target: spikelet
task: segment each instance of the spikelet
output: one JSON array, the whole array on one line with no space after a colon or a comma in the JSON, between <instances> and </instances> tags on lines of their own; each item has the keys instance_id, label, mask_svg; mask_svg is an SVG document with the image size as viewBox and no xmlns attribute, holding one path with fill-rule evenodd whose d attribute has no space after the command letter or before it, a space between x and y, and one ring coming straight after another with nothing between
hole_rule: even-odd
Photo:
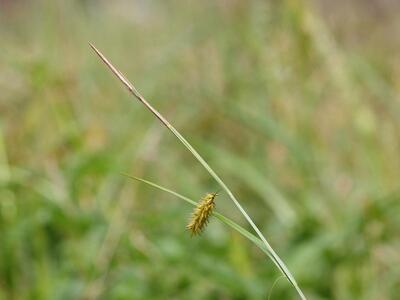
<instances>
[{"instance_id":1,"label":"spikelet","mask_svg":"<svg viewBox=\"0 0 400 300\"><path fill-rule=\"evenodd\" d=\"M192 213L190 221L186 228L191 231L191 235L198 235L203 231L209 220L209 216L211 215L213 210L215 206L214 200L218 193L209 193L201 199L197 206Z\"/></svg>"}]
</instances>

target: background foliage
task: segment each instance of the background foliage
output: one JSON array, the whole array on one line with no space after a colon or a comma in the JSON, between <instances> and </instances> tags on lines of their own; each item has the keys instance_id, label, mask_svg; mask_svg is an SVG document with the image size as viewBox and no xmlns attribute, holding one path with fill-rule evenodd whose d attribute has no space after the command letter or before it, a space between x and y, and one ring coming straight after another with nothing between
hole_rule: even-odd
<instances>
[{"instance_id":1,"label":"background foliage","mask_svg":"<svg viewBox=\"0 0 400 300\"><path fill-rule=\"evenodd\" d=\"M400 291L400 193L399 186L400 164L400 113L399 6L396 1L175 1L2 1L0 8L0 299L265 299L279 273L266 256L246 240L214 220L200 238L191 238L185 228L191 207L179 200L121 176L125 172L149 179L195 199L217 189L216 184L164 127L128 94L97 59L87 45L90 40L113 60L147 98L176 125L230 185L292 272L309 299L395 299ZM217 208L243 225L248 226L223 193L217 200ZM282 279L275 287L271 299L297 299L295 291Z\"/></svg>"}]
</instances>

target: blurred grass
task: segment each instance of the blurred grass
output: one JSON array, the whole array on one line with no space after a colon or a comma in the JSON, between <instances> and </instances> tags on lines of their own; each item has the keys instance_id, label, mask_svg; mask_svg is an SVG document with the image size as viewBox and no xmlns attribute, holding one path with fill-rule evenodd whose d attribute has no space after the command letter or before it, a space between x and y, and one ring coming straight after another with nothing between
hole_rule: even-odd
<instances>
[{"instance_id":1,"label":"blurred grass","mask_svg":"<svg viewBox=\"0 0 400 300\"><path fill-rule=\"evenodd\" d=\"M389 8L376 8L373 1L342 8L322 1L313 3L286 0L279 2L204 1L200 2L129 1L0 1L0 90L0 299L265 299L279 273L260 251L235 233L213 221L201 238L190 238L184 228L191 209L161 193L131 182L119 175L121 171L147 178L196 199L218 187L163 127L126 93L90 52L87 41L96 42L137 86L145 96L181 130L232 187L299 282L309 299L395 299L400 290L399 254L400 210L399 103L398 4L388 2ZM298 299L286 282L278 281L271 299ZM245 225L229 201L217 202L220 211Z\"/></svg>"}]
</instances>

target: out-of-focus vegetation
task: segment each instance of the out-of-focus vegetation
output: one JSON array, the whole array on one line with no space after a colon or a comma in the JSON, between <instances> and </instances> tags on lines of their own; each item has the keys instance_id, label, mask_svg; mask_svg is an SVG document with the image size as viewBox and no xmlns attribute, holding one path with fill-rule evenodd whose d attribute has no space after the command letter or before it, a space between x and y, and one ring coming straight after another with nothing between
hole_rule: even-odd
<instances>
[{"instance_id":1,"label":"out-of-focus vegetation","mask_svg":"<svg viewBox=\"0 0 400 300\"><path fill-rule=\"evenodd\" d=\"M191 238L185 227L191 208L182 201L120 176L124 172L149 179L195 199L219 187L171 134L122 88L88 48L88 41L93 42L112 59L150 101L172 121L228 183L290 269L309 299L397 299L400 292L400 114L399 5L394 1L230 1L2 1L0 8L0 299L266 299L279 272L260 250L228 228L213 220L201 237ZM248 226L223 192L217 199L217 208L243 225ZM274 288L271 299L298 299L290 284L281 279Z\"/></svg>"}]
</instances>

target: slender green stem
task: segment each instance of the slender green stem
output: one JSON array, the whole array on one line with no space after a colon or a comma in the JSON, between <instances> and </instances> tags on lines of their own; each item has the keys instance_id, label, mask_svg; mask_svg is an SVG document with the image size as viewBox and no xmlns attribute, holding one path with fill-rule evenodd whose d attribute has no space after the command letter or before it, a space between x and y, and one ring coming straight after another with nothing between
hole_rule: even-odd
<instances>
[{"instance_id":1,"label":"slender green stem","mask_svg":"<svg viewBox=\"0 0 400 300\"><path fill-rule=\"evenodd\" d=\"M262 241L269 252L271 258L280 270L294 287L298 293L301 299L305 300L305 297L294 278L286 266L267 241L266 239L230 190L223 181L200 155L182 135L151 105L147 101L127 79L121 72L114 67L111 63L94 45L90 44L91 47L101 59L117 77L131 93L136 98L160 120L180 141L192 154L217 182L228 195Z\"/></svg>"},{"instance_id":2,"label":"slender green stem","mask_svg":"<svg viewBox=\"0 0 400 300\"><path fill-rule=\"evenodd\" d=\"M270 300L272 293L273 290L275 286L281 278L284 278L284 276L280 275L282 276L280 276L275 280L270 289L268 296L268 300Z\"/></svg>"},{"instance_id":3,"label":"slender green stem","mask_svg":"<svg viewBox=\"0 0 400 300\"><path fill-rule=\"evenodd\" d=\"M211 214L222 222L226 224L232 228L237 231L252 242L271 258L270 254L262 241L257 237L242 227L232 220L220 213L215 211ZM168 193L173 195L181 199L194 206L197 206L198 203L195 201L176 192L150 181L134 176L124 173L120 173L123 175L131 179L136 180Z\"/></svg>"}]
</instances>

